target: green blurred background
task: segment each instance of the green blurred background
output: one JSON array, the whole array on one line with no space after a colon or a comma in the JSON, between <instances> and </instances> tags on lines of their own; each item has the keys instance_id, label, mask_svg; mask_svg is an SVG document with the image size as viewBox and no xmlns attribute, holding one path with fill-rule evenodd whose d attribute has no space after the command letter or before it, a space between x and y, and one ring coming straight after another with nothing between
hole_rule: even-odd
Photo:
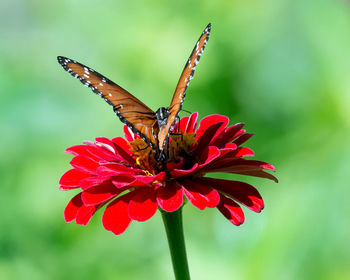
<instances>
[{"instance_id":1,"label":"green blurred background","mask_svg":"<svg viewBox=\"0 0 350 280\"><path fill-rule=\"evenodd\" d=\"M122 135L122 125L110 107L66 73L56 61L56 55L68 56L90 66L121 85L154 109L168 105L182 69L197 39L208 22L213 26L210 40L187 93L184 109L199 112L200 117L215 113L228 115L232 123L245 122L247 130L257 134L247 143L256 153L256 159L275 164L280 184L262 179L243 178L258 188L267 204L261 215L246 210L246 222L240 227L233 226L215 209L200 211L189 205L183 210L189 262L193 279L350 279L350 186L349 182L350 70L350 3L345 0L320 0L298 1L293 0L143 1L79 1L1 0L0 5L0 128L1 134L0 179L0 279L174 279L165 234L159 213L145 223L134 222L122 236L115 236L102 228L100 211L86 227L64 223L63 209L75 192L58 192L58 179L69 167L70 156L63 153L65 148L99 136L112 137Z\"/></svg>"}]
</instances>

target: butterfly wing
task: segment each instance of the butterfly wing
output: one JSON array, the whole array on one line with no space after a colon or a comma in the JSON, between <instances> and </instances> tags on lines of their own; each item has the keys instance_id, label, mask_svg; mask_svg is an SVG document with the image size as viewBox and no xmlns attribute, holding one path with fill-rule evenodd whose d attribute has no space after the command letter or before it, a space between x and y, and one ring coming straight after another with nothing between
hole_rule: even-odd
<instances>
[{"instance_id":1,"label":"butterfly wing","mask_svg":"<svg viewBox=\"0 0 350 280\"><path fill-rule=\"evenodd\" d=\"M168 109L169 113L168 121L166 125L160 129L158 136L159 146L160 151L163 152L165 146L168 140L170 131L174 125L177 117L182 107L183 102L185 97L186 90L188 86L191 79L192 79L197 65L208 41L211 28L211 24L208 24L201 35L194 48L187 62L181 75L175 90L172 100Z\"/></svg>"},{"instance_id":2,"label":"butterfly wing","mask_svg":"<svg viewBox=\"0 0 350 280\"><path fill-rule=\"evenodd\" d=\"M92 91L104 99L109 104L114 107L113 109L122 122L126 124L132 131L138 135L149 145L154 149L158 149L158 141L157 136L159 131L156 117L154 112L139 100L128 92L107 78L90 68L80 63L64 57L58 56L58 61L66 71L76 78L80 80L84 85L89 87Z\"/></svg>"}]
</instances>

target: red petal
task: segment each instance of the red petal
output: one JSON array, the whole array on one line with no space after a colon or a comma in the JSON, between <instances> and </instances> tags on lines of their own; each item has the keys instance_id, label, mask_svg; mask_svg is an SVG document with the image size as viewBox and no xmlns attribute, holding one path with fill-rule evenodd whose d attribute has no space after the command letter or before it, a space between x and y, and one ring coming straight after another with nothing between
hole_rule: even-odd
<instances>
[{"instance_id":1,"label":"red petal","mask_svg":"<svg viewBox=\"0 0 350 280\"><path fill-rule=\"evenodd\" d=\"M132 155L131 147L130 145L124 138L120 137L116 137L112 139L112 142L117 146L125 153L129 155Z\"/></svg>"},{"instance_id":2,"label":"red petal","mask_svg":"<svg viewBox=\"0 0 350 280\"><path fill-rule=\"evenodd\" d=\"M125 137L128 142L131 142L135 140L134 133L129 129L127 125L124 125L123 128L124 133Z\"/></svg>"},{"instance_id":3,"label":"red petal","mask_svg":"<svg viewBox=\"0 0 350 280\"><path fill-rule=\"evenodd\" d=\"M212 144L219 147L223 147L225 144L230 142L234 140L233 139L237 137L237 132L246 124L242 123L238 123L234 125L226 128L223 134L215 140Z\"/></svg>"},{"instance_id":4,"label":"red petal","mask_svg":"<svg viewBox=\"0 0 350 280\"><path fill-rule=\"evenodd\" d=\"M180 183L182 183L185 194L188 199L193 205L202 210L206 207L215 207L219 204L220 198L219 194L213 187L208 184L202 183L198 183L194 181L190 180L185 180Z\"/></svg>"},{"instance_id":5,"label":"red petal","mask_svg":"<svg viewBox=\"0 0 350 280\"><path fill-rule=\"evenodd\" d=\"M214 160L220 156L221 154L220 150L217 147L213 146L208 146L210 147L206 147L200 155L199 162L200 163L199 167L202 167L207 165Z\"/></svg>"},{"instance_id":6,"label":"red petal","mask_svg":"<svg viewBox=\"0 0 350 280\"><path fill-rule=\"evenodd\" d=\"M124 232L130 224L131 220L128 214L128 205L130 197L130 193L119 197L109 204L105 210L103 215L102 220L103 225L106 230L111 231L115 234L118 235Z\"/></svg>"},{"instance_id":7,"label":"red petal","mask_svg":"<svg viewBox=\"0 0 350 280\"><path fill-rule=\"evenodd\" d=\"M108 181L98 185L90 188L86 190L82 193L81 198L84 204L85 205L89 206L99 204L106 201L111 199L123 191L125 191L123 189L119 189L114 186L110 181Z\"/></svg>"},{"instance_id":8,"label":"red petal","mask_svg":"<svg viewBox=\"0 0 350 280\"><path fill-rule=\"evenodd\" d=\"M70 163L73 167L80 171L89 173L94 174L96 173L96 170L99 165L96 161L94 161L91 159L84 156L77 156L73 158Z\"/></svg>"},{"instance_id":9,"label":"red petal","mask_svg":"<svg viewBox=\"0 0 350 280\"><path fill-rule=\"evenodd\" d=\"M241 157L254 156L254 154L253 150L250 149L246 147L239 147L232 156L237 157Z\"/></svg>"},{"instance_id":10,"label":"red petal","mask_svg":"<svg viewBox=\"0 0 350 280\"><path fill-rule=\"evenodd\" d=\"M192 114L191 115L188 121L186 126L185 133L190 133L195 132L196 126L197 128L198 117L198 113L196 112Z\"/></svg>"},{"instance_id":11,"label":"red petal","mask_svg":"<svg viewBox=\"0 0 350 280\"><path fill-rule=\"evenodd\" d=\"M234 151L238 148L236 144L232 143L227 143L224 148L221 148L220 150L221 156L220 154L220 159L226 158L228 157L230 158L231 156L229 155L234 154Z\"/></svg>"},{"instance_id":12,"label":"red petal","mask_svg":"<svg viewBox=\"0 0 350 280\"><path fill-rule=\"evenodd\" d=\"M114 142L117 153L127 162L128 162L134 165L135 161L132 157L132 151L130 150L131 148L129 144L126 140L121 137L117 137L112 139L113 143Z\"/></svg>"},{"instance_id":13,"label":"red petal","mask_svg":"<svg viewBox=\"0 0 350 280\"><path fill-rule=\"evenodd\" d=\"M196 192L192 192L184 188L183 189L184 193L189 201L190 201L190 203L201 210L204 210L206 206L207 206L206 201L201 195Z\"/></svg>"},{"instance_id":14,"label":"red petal","mask_svg":"<svg viewBox=\"0 0 350 280\"><path fill-rule=\"evenodd\" d=\"M209 146L210 141L211 141L217 132L223 124L224 123L220 122L212 125L198 138L198 134L197 136L198 142L195 151L196 154L200 154L207 146Z\"/></svg>"},{"instance_id":15,"label":"red petal","mask_svg":"<svg viewBox=\"0 0 350 280\"><path fill-rule=\"evenodd\" d=\"M243 129L239 130L234 136L234 138L236 138L242 135L247 131Z\"/></svg>"},{"instance_id":16,"label":"red petal","mask_svg":"<svg viewBox=\"0 0 350 280\"><path fill-rule=\"evenodd\" d=\"M250 171L239 171L231 172L231 173L243 175L258 177L265 178L275 181L277 183L278 183L278 179L274 176L262 170L252 170Z\"/></svg>"},{"instance_id":17,"label":"red petal","mask_svg":"<svg viewBox=\"0 0 350 280\"><path fill-rule=\"evenodd\" d=\"M85 145L75 145L70 147L65 150L65 153L69 154L78 155L89 155L89 154L87 150L87 146Z\"/></svg>"},{"instance_id":18,"label":"red petal","mask_svg":"<svg viewBox=\"0 0 350 280\"><path fill-rule=\"evenodd\" d=\"M114 176L122 174L128 174L132 175L136 173L140 173L143 171L140 169L136 169L128 167L122 164L114 163L112 164L106 164L99 166L97 170L97 174L103 176Z\"/></svg>"},{"instance_id":19,"label":"red petal","mask_svg":"<svg viewBox=\"0 0 350 280\"><path fill-rule=\"evenodd\" d=\"M156 181L164 181L166 177L166 176L165 172L161 172L154 176L141 175L137 175L129 176L126 174L115 176L113 178L112 183L119 188L125 186L129 187L138 186L142 186L150 184Z\"/></svg>"},{"instance_id":20,"label":"red petal","mask_svg":"<svg viewBox=\"0 0 350 280\"><path fill-rule=\"evenodd\" d=\"M76 156L78 155L83 156L85 156L96 161L99 159L91 153L89 150L89 148L92 146L84 145L76 145L71 147L70 147L65 150L65 153L72 154ZM92 147L94 147L93 145Z\"/></svg>"},{"instance_id":21,"label":"red petal","mask_svg":"<svg viewBox=\"0 0 350 280\"><path fill-rule=\"evenodd\" d=\"M74 197L68 204L65 209L64 214L65 220L66 222L70 222L74 220L75 219L77 224L85 225L89 222L93 215L100 206L101 205L91 206L85 206L82 201L81 196L82 193L80 193Z\"/></svg>"},{"instance_id":22,"label":"red petal","mask_svg":"<svg viewBox=\"0 0 350 280\"><path fill-rule=\"evenodd\" d=\"M84 205L78 210L76 218L76 223L80 225L87 225L88 223L91 219L95 212L99 209L99 205L90 206L86 206Z\"/></svg>"},{"instance_id":23,"label":"red petal","mask_svg":"<svg viewBox=\"0 0 350 280\"><path fill-rule=\"evenodd\" d=\"M224 149L228 149L235 150L239 147L234 143L227 143L224 145Z\"/></svg>"},{"instance_id":24,"label":"red petal","mask_svg":"<svg viewBox=\"0 0 350 280\"><path fill-rule=\"evenodd\" d=\"M129 216L132 220L136 220L141 222L149 219L155 214L158 207L156 200L155 192L153 188L147 186L145 187L141 187L136 190L132 192L132 196L130 200L128 210Z\"/></svg>"},{"instance_id":25,"label":"red petal","mask_svg":"<svg viewBox=\"0 0 350 280\"><path fill-rule=\"evenodd\" d=\"M83 141L84 145L91 146L95 146L95 143L93 141L85 140Z\"/></svg>"},{"instance_id":26,"label":"red petal","mask_svg":"<svg viewBox=\"0 0 350 280\"><path fill-rule=\"evenodd\" d=\"M65 150L66 153L71 153L69 154L84 156L89 158L97 162L101 160L101 159L105 159L114 160L115 158L116 157L111 157L111 154L106 152L102 152L100 147L96 146L96 144L92 142L84 145L79 145L73 146Z\"/></svg>"},{"instance_id":27,"label":"red petal","mask_svg":"<svg viewBox=\"0 0 350 280\"><path fill-rule=\"evenodd\" d=\"M168 162L166 165L166 170L171 171L169 170L177 169L181 169L185 163L185 162L184 158L180 157L178 160L178 162Z\"/></svg>"},{"instance_id":28,"label":"red petal","mask_svg":"<svg viewBox=\"0 0 350 280\"><path fill-rule=\"evenodd\" d=\"M166 174L165 172L161 172L154 176L140 175L135 175L134 177L136 180L127 186L140 186L150 184L156 181L164 181L166 178Z\"/></svg>"},{"instance_id":29,"label":"red petal","mask_svg":"<svg viewBox=\"0 0 350 280\"><path fill-rule=\"evenodd\" d=\"M85 190L89 188L100 184L110 179L110 177L96 176L91 176L91 177L84 179L80 182L80 188L83 190Z\"/></svg>"},{"instance_id":30,"label":"red petal","mask_svg":"<svg viewBox=\"0 0 350 280\"><path fill-rule=\"evenodd\" d=\"M238 146L242 144L248 140L253 136L254 136L254 134L246 133L242 135L235 140L233 142Z\"/></svg>"},{"instance_id":31,"label":"red petal","mask_svg":"<svg viewBox=\"0 0 350 280\"><path fill-rule=\"evenodd\" d=\"M104 149L110 153L115 154L116 154L116 149L113 141L105 137L98 137L94 140L96 140L96 145Z\"/></svg>"},{"instance_id":32,"label":"red petal","mask_svg":"<svg viewBox=\"0 0 350 280\"><path fill-rule=\"evenodd\" d=\"M72 187L60 186L59 189L61 191L71 190L79 187Z\"/></svg>"},{"instance_id":33,"label":"red petal","mask_svg":"<svg viewBox=\"0 0 350 280\"><path fill-rule=\"evenodd\" d=\"M224 159L220 158L208 167L206 167L206 171L209 172L224 172L233 173L245 171L259 170L263 170L262 169L275 171L275 170L274 166L265 162L253 160L248 160L240 158L226 158Z\"/></svg>"},{"instance_id":34,"label":"red petal","mask_svg":"<svg viewBox=\"0 0 350 280\"><path fill-rule=\"evenodd\" d=\"M74 220L76 217L79 208L83 206L83 203L81 199L81 193L79 193L71 199L69 203L67 205L64 211L64 218L66 222L70 222Z\"/></svg>"},{"instance_id":35,"label":"red petal","mask_svg":"<svg viewBox=\"0 0 350 280\"><path fill-rule=\"evenodd\" d=\"M241 208L237 203L230 199L222 195L220 195L220 202L218 206L217 207L220 212L232 223L237 226L241 225L244 221L244 214Z\"/></svg>"},{"instance_id":36,"label":"red petal","mask_svg":"<svg viewBox=\"0 0 350 280\"><path fill-rule=\"evenodd\" d=\"M225 122L218 130L215 135L214 135L209 143L209 145L215 146L215 141L216 143L217 139L219 139L223 137L225 133L226 127Z\"/></svg>"},{"instance_id":37,"label":"red petal","mask_svg":"<svg viewBox=\"0 0 350 280\"><path fill-rule=\"evenodd\" d=\"M158 204L164 211L171 212L178 210L181 206L183 202L183 191L181 187L182 186L177 185L175 182L169 181L166 186L160 186L157 190L157 200Z\"/></svg>"},{"instance_id":38,"label":"red petal","mask_svg":"<svg viewBox=\"0 0 350 280\"><path fill-rule=\"evenodd\" d=\"M111 161L118 160L118 158L114 150L105 144L101 143L96 143L96 145L92 146L90 146L88 150L95 158L98 158L98 161Z\"/></svg>"},{"instance_id":39,"label":"red petal","mask_svg":"<svg viewBox=\"0 0 350 280\"><path fill-rule=\"evenodd\" d=\"M175 131L175 127L173 131L178 132L180 131L184 133L188 122L189 118L190 117L186 116L182 118L176 123L176 129Z\"/></svg>"},{"instance_id":40,"label":"red petal","mask_svg":"<svg viewBox=\"0 0 350 280\"><path fill-rule=\"evenodd\" d=\"M81 171L74 169L70 169L72 170L69 170L63 174L59 182L60 185L65 187L65 188L69 187L70 188L74 188L79 187L80 183L80 181L91 176L91 175Z\"/></svg>"},{"instance_id":41,"label":"red petal","mask_svg":"<svg viewBox=\"0 0 350 280\"><path fill-rule=\"evenodd\" d=\"M123 175L113 176L112 181L113 185L117 187L117 188L121 188L127 186L131 183L135 181L135 178L128 176Z\"/></svg>"},{"instance_id":42,"label":"red petal","mask_svg":"<svg viewBox=\"0 0 350 280\"><path fill-rule=\"evenodd\" d=\"M170 173L172 178L176 178L184 176L189 174L195 172L198 167L198 163L195 163L192 167L192 168L188 170L176 169L171 170Z\"/></svg>"},{"instance_id":43,"label":"red petal","mask_svg":"<svg viewBox=\"0 0 350 280\"><path fill-rule=\"evenodd\" d=\"M226 180L221 179L207 178L200 178L199 181L210 185L214 188L235 200L244 205L251 210L255 212L260 212L264 207L264 201L259 193L254 187L249 184L243 182Z\"/></svg>"},{"instance_id":44,"label":"red petal","mask_svg":"<svg viewBox=\"0 0 350 280\"><path fill-rule=\"evenodd\" d=\"M176 123L172 130L174 132L178 132L180 131L184 133L190 133L194 132L197 125L198 115L198 113L194 113L189 116L190 117L186 116L184 117L179 120L179 122L176 122Z\"/></svg>"},{"instance_id":45,"label":"red petal","mask_svg":"<svg viewBox=\"0 0 350 280\"><path fill-rule=\"evenodd\" d=\"M229 122L229 121L228 117L220 115L215 114L206 117L201 120L199 126L198 130L196 131L197 139L200 139L203 134L214 124L221 123L221 127L218 131L218 133L222 131L227 125Z\"/></svg>"}]
</instances>

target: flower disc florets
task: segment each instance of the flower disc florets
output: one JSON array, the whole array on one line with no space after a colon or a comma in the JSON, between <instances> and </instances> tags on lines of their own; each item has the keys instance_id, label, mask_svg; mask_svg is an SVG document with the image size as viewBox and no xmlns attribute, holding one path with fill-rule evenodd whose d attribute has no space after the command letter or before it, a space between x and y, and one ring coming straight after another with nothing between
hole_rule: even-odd
<instances>
[{"instance_id":1,"label":"flower disc florets","mask_svg":"<svg viewBox=\"0 0 350 280\"><path fill-rule=\"evenodd\" d=\"M102 220L105 228L117 234L124 232L132 220L143 221L150 219L159 207L164 211L171 212L178 210L183 204L184 195L190 203L202 210L208 207L215 207L231 222L236 225L244 223L244 214L237 202L256 212L260 212L264 208L264 203L258 191L252 186L243 182L203 177L206 173L221 172L268 178L277 182L276 178L263 170L274 170L273 166L264 162L244 158L254 155L252 149L240 146L253 135L247 133L242 129L245 124L239 123L232 126L227 126L229 122L227 117L219 115L213 115L203 118L197 130L198 113L194 113L189 117L184 117L174 127L170 137L168 147L165 147L166 163L161 165L157 162L154 151L142 140L124 127L125 139L118 137L111 140L104 138L96 138L96 142L87 142L83 145L73 146L65 151L75 156L71 162L73 168L65 173L60 180L60 190L79 188L83 190L71 200L65 210L65 218L67 222L75 220L79 224L87 224L97 210L107 204Z\"/></svg>"}]
</instances>

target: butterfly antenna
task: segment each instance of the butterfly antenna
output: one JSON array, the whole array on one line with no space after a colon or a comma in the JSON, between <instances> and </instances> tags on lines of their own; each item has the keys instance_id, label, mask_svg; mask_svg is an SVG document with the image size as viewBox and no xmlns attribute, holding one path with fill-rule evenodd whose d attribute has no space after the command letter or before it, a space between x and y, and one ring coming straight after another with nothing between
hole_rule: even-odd
<instances>
[{"instance_id":1,"label":"butterfly antenna","mask_svg":"<svg viewBox=\"0 0 350 280\"><path fill-rule=\"evenodd\" d=\"M184 109L181 109L181 111L183 111L191 115L193 113L189 111Z\"/></svg>"}]
</instances>

